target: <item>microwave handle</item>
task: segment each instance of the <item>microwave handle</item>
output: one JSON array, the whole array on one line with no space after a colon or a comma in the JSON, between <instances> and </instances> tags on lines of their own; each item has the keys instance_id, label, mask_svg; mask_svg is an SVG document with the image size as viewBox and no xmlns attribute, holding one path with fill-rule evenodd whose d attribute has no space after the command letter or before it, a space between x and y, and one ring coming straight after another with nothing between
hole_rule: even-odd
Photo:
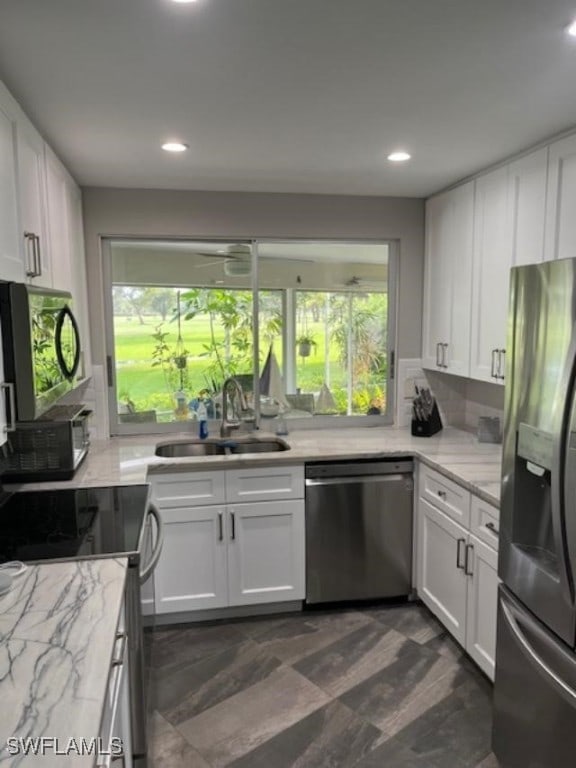
<instances>
[{"instance_id":1,"label":"microwave handle","mask_svg":"<svg viewBox=\"0 0 576 768\"><path fill-rule=\"evenodd\" d=\"M8 392L9 400L10 420L4 428L4 432L12 432L16 431L16 413L15 392L14 383L4 382L0 384L0 389Z\"/></svg>"},{"instance_id":2,"label":"microwave handle","mask_svg":"<svg viewBox=\"0 0 576 768\"><path fill-rule=\"evenodd\" d=\"M155 505L151 503L148 505L147 517L153 517L156 523L157 533L155 547L149 562L146 565L140 572L140 583L143 584L150 576L155 568L160 556L162 550L164 537L164 530L162 518L159 511Z\"/></svg>"}]
</instances>

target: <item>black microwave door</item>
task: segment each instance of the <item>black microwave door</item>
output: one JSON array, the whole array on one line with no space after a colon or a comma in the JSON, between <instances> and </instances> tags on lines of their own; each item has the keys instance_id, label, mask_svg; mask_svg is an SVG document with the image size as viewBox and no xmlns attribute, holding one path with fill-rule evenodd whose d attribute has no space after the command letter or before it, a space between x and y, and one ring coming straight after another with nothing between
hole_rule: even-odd
<instances>
[{"instance_id":1,"label":"black microwave door","mask_svg":"<svg viewBox=\"0 0 576 768\"><path fill-rule=\"evenodd\" d=\"M73 380L79 367L81 351L79 330L76 319L68 306L64 306L58 314L55 331L55 350L59 366L65 378L69 381Z\"/></svg>"}]
</instances>

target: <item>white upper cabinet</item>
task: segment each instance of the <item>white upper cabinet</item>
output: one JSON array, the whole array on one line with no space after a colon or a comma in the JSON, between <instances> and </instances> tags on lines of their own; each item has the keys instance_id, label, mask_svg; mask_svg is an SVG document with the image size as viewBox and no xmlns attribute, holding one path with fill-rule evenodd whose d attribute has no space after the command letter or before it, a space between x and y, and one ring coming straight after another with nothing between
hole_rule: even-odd
<instances>
[{"instance_id":1,"label":"white upper cabinet","mask_svg":"<svg viewBox=\"0 0 576 768\"><path fill-rule=\"evenodd\" d=\"M508 209L509 231L511 239L511 265L516 266L541 262L544 258L544 244L548 148L544 147L520 158L508 165Z\"/></svg>"},{"instance_id":2,"label":"white upper cabinet","mask_svg":"<svg viewBox=\"0 0 576 768\"><path fill-rule=\"evenodd\" d=\"M29 121L23 116L19 116L17 128L18 184L19 188L20 218L20 243L24 267L27 280L33 284L48 287L52 287L52 277L46 221L46 200L44 146L44 141Z\"/></svg>"},{"instance_id":3,"label":"white upper cabinet","mask_svg":"<svg viewBox=\"0 0 576 768\"><path fill-rule=\"evenodd\" d=\"M69 219L69 212L67 186L70 182L68 174L59 160L49 147L45 147L48 226L53 276L52 284L55 289L73 292L73 274L71 252L71 231Z\"/></svg>"},{"instance_id":4,"label":"white upper cabinet","mask_svg":"<svg viewBox=\"0 0 576 768\"><path fill-rule=\"evenodd\" d=\"M426 216L426 242L424 291L423 366L465 376L469 374L470 312L472 265L473 216L474 186L472 181L427 200Z\"/></svg>"},{"instance_id":5,"label":"white upper cabinet","mask_svg":"<svg viewBox=\"0 0 576 768\"><path fill-rule=\"evenodd\" d=\"M24 281L24 266L21 255L19 218L17 198L16 132L16 114L12 110L11 98L4 88L0 88L0 280L19 281Z\"/></svg>"},{"instance_id":6,"label":"white upper cabinet","mask_svg":"<svg viewBox=\"0 0 576 768\"><path fill-rule=\"evenodd\" d=\"M475 179L474 224L470 373L472 378L501 383L504 378L504 352L506 344L506 335L509 277L512 256L508 215L508 170L506 166Z\"/></svg>"},{"instance_id":7,"label":"white upper cabinet","mask_svg":"<svg viewBox=\"0 0 576 768\"><path fill-rule=\"evenodd\" d=\"M546 210L545 259L550 260L562 258L572 258L576 256L576 134L549 145L549 154L548 177Z\"/></svg>"}]
</instances>

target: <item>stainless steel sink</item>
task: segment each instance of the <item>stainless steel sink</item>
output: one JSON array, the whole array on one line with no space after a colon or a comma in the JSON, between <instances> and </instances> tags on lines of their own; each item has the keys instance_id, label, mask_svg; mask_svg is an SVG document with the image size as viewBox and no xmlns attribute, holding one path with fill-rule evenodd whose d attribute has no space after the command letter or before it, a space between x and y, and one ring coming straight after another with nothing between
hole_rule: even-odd
<instances>
[{"instance_id":1,"label":"stainless steel sink","mask_svg":"<svg viewBox=\"0 0 576 768\"><path fill-rule=\"evenodd\" d=\"M192 438L185 440L161 443L157 445L155 452L157 456L168 458L221 455L286 451L291 448L282 438L248 436L235 438L210 438L203 440L199 438Z\"/></svg>"},{"instance_id":2,"label":"stainless steel sink","mask_svg":"<svg viewBox=\"0 0 576 768\"><path fill-rule=\"evenodd\" d=\"M236 439L230 438L223 441L231 454L250 453L275 452L290 450L288 443L280 438L270 437L265 437L261 438L255 437L241 437Z\"/></svg>"},{"instance_id":3,"label":"stainless steel sink","mask_svg":"<svg viewBox=\"0 0 576 768\"><path fill-rule=\"evenodd\" d=\"M223 455L227 452L225 446L221 444L221 441L208 439L202 440L197 438L183 441L162 443L157 445L155 452L156 456L172 458L217 455Z\"/></svg>"}]
</instances>

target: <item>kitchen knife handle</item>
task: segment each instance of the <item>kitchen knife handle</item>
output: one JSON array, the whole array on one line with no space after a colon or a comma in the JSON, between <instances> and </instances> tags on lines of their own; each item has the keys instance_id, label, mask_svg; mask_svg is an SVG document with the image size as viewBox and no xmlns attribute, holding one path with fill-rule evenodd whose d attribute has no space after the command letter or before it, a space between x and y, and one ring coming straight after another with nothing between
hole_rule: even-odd
<instances>
[{"instance_id":1,"label":"kitchen knife handle","mask_svg":"<svg viewBox=\"0 0 576 768\"><path fill-rule=\"evenodd\" d=\"M458 538L457 543L457 550L456 565L458 569L463 569L465 566L465 564L461 562L461 544L465 544L465 538Z\"/></svg>"}]
</instances>

